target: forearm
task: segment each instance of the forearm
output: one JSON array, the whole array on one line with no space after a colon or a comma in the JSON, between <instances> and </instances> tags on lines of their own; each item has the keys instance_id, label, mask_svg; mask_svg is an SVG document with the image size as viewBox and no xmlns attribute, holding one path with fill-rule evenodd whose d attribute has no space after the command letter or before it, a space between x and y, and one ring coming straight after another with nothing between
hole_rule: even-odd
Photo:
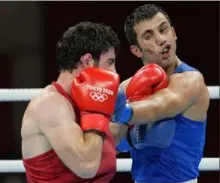
<instances>
[{"instance_id":1,"label":"forearm","mask_svg":"<svg viewBox=\"0 0 220 183\"><path fill-rule=\"evenodd\" d=\"M84 136L84 144L83 151L85 158L86 156L87 161L91 162L95 162L96 163L100 162L102 149L104 140L103 140L102 136L99 135L94 133L85 133Z\"/></svg>"},{"instance_id":2,"label":"forearm","mask_svg":"<svg viewBox=\"0 0 220 183\"><path fill-rule=\"evenodd\" d=\"M94 133L85 133L82 138L83 138L81 142L78 142L78 157L80 161L86 163L84 164L89 164L95 167L98 167L101 159L101 155L103 144L103 139L101 136Z\"/></svg>"},{"instance_id":3,"label":"forearm","mask_svg":"<svg viewBox=\"0 0 220 183\"><path fill-rule=\"evenodd\" d=\"M144 101L139 101L130 103L130 105L133 110L133 114L132 118L129 123L130 124L136 124L138 125L152 123L161 119L161 116L159 112L158 113L159 108L158 104L150 101L151 100L142 100Z\"/></svg>"},{"instance_id":4,"label":"forearm","mask_svg":"<svg viewBox=\"0 0 220 183\"><path fill-rule=\"evenodd\" d=\"M195 104L201 96L201 92L206 88L203 78L201 74L197 72L188 72L180 74L176 74L169 77L169 83L168 87L158 91L149 97L145 100L134 102L129 103L132 107L134 112L133 117L130 121L131 124L142 124L151 123L163 119L167 118L171 118L186 111L189 107Z\"/></svg>"},{"instance_id":5,"label":"forearm","mask_svg":"<svg viewBox=\"0 0 220 183\"><path fill-rule=\"evenodd\" d=\"M123 138L127 135L128 125L126 125L115 123L111 123L110 126L110 130L112 134L115 141L116 146L119 144L122 139Z\"/></svg>"},{"instance_id":6,"label":"forearm","mask_svg":"<svg viewBox=\"0 0 220 183\"><path fill-rule=\"evenodd\" d=\"M95 176L98 170L99 165L100 165L103 142L103 138L101 136L94 133L87 133L83 134L83 132L80 136L75 134L75 139L72 145L72 148L70 149L68 154L70 159L68 160L74 160L72 161L66 161L67 164L70 169L79 176L83 178L90 178Z\"/></svg>"}]
</instances>

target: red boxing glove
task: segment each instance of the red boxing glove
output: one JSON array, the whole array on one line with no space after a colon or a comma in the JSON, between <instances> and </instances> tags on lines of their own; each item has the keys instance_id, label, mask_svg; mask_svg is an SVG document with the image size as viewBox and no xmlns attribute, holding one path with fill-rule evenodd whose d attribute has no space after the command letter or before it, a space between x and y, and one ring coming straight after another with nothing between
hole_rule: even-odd
<instances>
[{"instance_id":1,"label":"red boxing glove","mask_svg":"<svg viewBox=\"0 0 220 183\"><path fill-rule=\"evenodd\" d=\"M93 132L98 134L105 138L108 130L109 132L109 127L110 119L113 114L117 95L119 84L119 75L115 73L109 71L103 70L96 68L87 68L80 73L79 76L74 79L72 84L71 93L72 98L76 104L80 111L81 117L81 127L84 132Z\"/></svg>"},{"instance_id":2,"label":"red boxing glove","mask_svg":"<svg viewBox=\"0 0 220 183\"><path fill-rule=\"evenodd\" d=\"M136 101L144 99L148 97L159 90L160 90L167 87L168 85L168 78L165 72L161 67L156 64L148 64L137 71L130 81L126 89L126 94L129 101Z\"/></svg>"}]
</instances>

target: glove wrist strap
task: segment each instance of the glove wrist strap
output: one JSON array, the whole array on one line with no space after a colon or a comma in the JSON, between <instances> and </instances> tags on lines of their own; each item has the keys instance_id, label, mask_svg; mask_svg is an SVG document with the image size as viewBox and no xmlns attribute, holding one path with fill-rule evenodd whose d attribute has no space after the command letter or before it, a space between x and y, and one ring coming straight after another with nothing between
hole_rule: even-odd
<instances>
[{"instance_id":1,"label":"glove wrist strap","mask_svg":"<svg viewBox=\"0 0 220 183\"><path fill-rule=\"evenodd\" d=\"M82 115L81 118L81 127L84 133L95 133L102 136L104 140L106 138L106 134L107 134L109 130L109 126L110 120L105 115L93 113L87 113L89 114Z\"/></svg>"},{"instance_id":2,"label":"glove wrist strap","mask_svg":"<svg viewBox=\"0 0 220 183\"><path fill-rule=\"evenodd\" d=\"M128 104L126 104L126 106L123 111L121 117L120 122L124 124L126 124L131 120L133 115L133 111L132 107Z\"/></svg>"}]
</instances>

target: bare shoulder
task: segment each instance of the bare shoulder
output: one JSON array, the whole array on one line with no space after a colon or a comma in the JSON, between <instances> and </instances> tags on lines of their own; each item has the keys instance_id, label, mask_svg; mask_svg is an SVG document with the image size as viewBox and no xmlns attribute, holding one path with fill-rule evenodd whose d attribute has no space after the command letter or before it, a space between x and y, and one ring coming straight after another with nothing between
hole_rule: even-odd
<instances>
[{"instance_id":1,"label":"bare shoulder","mask_svg":"<svg viewBox=\"0 0 220 183\"><path fill-rule=\"evenodd\" d=\"M55 90L49 86L50 87L45 88L39 95L32 100L30 102L27 108L25 113L24 118L30 116L34 120L38 122L38 125L58 125L57 123L62 122L59 120L61 116L65 116L69 113L74 119L74 111L71 105L67 99L60 94Z\"/></svg>"},{"instance_id":2,"label":"bare shoulder","mask_svg":"<svg viewBox=\"0 0 220 183\"><path fill-rule=\"evenodd\" d=\"M170 78L171 82L173 80L180 80L180 79L184 81L187 81L187 83L198 82L202 84L204 84L204 78L201 72L195 71L186 71L188 72L179 73L171 75Z\"/></svg>"},{"instance_id":3,"label":"bare shoulder","mask_svg":"<svg viewBox=\"0 0 220 183\"><path fill-rule=\"evenodd\" d=\"M169 86L167 86L175 89L177 86L179 89L183 89L184 87L184 91L187 92L191 91L193 95L193 93L195 93L202 92L204 88L206 91L207 87L204 80L203 74L197 71L188 71L190 72L186 72L174 74L170 76L169 81Z\"/></svg>"},{"instance_id":4,"label":"bare shoulder","mask_svg":"<svg viewBox=\"0 0 220 183\"><path fill-rule=\"evenodd\" d=\"M192 103L198 104L196 105L203 106L206 110L209 105L209 93L208 88L205 83L204 77L203 77L202 73L201 73L197 71L188 71L190 72L186 72L175 74L173 74L170 78L169 84L168 88L176 93L180 93L182 96L186 96L186 98L192 98L190 99L195 102Z\"/></svg>"}]
</instances>

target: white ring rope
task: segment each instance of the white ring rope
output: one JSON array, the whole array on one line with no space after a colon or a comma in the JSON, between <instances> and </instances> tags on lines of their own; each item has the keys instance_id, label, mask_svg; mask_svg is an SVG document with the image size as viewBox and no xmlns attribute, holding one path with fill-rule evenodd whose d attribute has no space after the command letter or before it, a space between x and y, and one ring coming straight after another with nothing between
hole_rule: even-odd
<instances>
[{"instance_id":1,"label":"white ring rope","mask_svg":"<svg viewBox=\"0 0 220 183\"><path fill-rule=\"evenodd\" d=\"M21 160L1 160L0 163L0 172L3 173L24 173L25 171L25 169ZM203 158L199 166L199 170L202 171L219 171L219 158ZM117 172L129 172L131 171L131 167L132 161L133 160L124 158L122 159L117 159Z\"/></svg>"},{"instance_id":2,"label":"white ring rope","mask_svg":"<svg viewBox=\"0 0 220 183\"><path fill-rule=\"evenodd\" d=\"M0 160L0 172L9 173L24 173L25 171L25 169L22 161L20 160ZM219 171L219 158L203 158L199 166L199 170L202 171ZM131 170L131 168L132 160L128 158L125 158L121 159L117 159L117 172L130 172Z\"/></svg>"},{"instance_id":3,"label":"white ring rope","mask_svg":"<svg viewBox=\"0 0 220 183\"><path fill-rule=\"evenodd\" d=\"M27 89L0 89L0 102L19 101L28 101L39 94L42 89L38 88L32 89ZM14 172L15 173L24 173L25 169L21 160L0 160L0 172L10 173ZM199 170L202 171L219 171L219 163L220 159L218 158L203 158L199 166ZM117 172L129 172L131 171L132 159L128 159L122 158L124 159L117 159ZM219 99L219 86L208 86L209 94L210 95L210 99Z\"/></svg>"},{"instance_id":4,"label":"white ring rope","mask_svg":"<svg viewBox=\"0 0 220 183\"><path fill-rule=\"evenodd\" d=\"M199 170L202 171L219 171L220 168L219 165L220 158L202 158L202 159L199 166ZM128 159L122 158L124 159L117 159L117 172L130 172L131 170L132 159ZM0 164L1 166L1 161Z\"/></svg>"},{"instance_id":5,"label":"white ring rope","mask_svg":"<svg viewBox=\"0 0 220 183\"><path fill-rule=\"evenodd\" d=\"M34 97L39 94L42 89L35 88L31 89L32 88L29 88L25 89L0 89L0 101L4 102L15 101L28 101ZM208 86L209 94L210 95L210 99L219 99L219 86Z\"/></svg>"}]
</instances>

